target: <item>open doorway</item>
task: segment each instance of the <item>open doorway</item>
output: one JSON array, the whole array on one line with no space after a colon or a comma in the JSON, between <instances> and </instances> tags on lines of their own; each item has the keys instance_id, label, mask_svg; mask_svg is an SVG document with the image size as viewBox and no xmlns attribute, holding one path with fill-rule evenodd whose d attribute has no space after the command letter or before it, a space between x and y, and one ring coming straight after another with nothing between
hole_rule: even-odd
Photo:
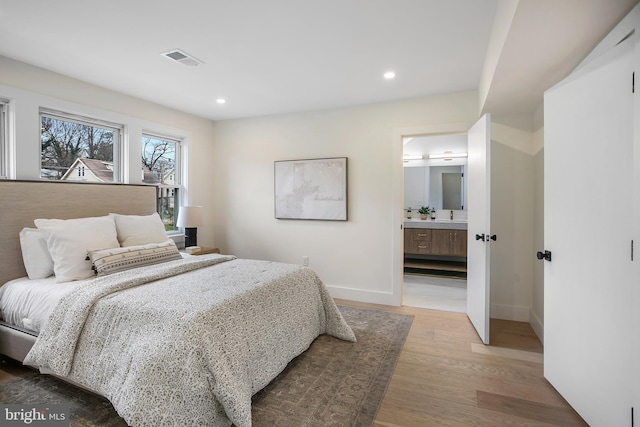
<instances>
[{"instance_id":1,"label":"open doorway","mask_svg":"<svg viewBox=\"0 0 640 427\"><path fill-rule=\"evenodd\" d=\"M466 294L467 198L465 180L465 172L467 165L467 134L432 135L403 137L404 179L404 215L403 282L402 305L456 312L466 312Z\"/></svg>"}]
</instances>

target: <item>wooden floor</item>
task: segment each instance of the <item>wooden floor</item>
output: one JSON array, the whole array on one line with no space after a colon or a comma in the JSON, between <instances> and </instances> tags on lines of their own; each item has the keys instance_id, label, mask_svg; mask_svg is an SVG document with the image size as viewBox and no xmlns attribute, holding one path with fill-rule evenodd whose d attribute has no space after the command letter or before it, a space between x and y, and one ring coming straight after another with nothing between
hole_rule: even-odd
<instances>
[{"instance_id":1,"label":"wooden floor","mask_svg":"<svg viewBox=\"0 0 640 427\"><path fill-rule=\"evenodd\" d=\"M364 308L370 308L414 315L414 320L373 427L477 426L565 426L588 426L543 377L542 345L528 323L506 321L491 319L491 346L483 345L465 314L406 307L393 307L342 300L336 300L338 304Z\"/></svg>"},{"instance_id":2,"label":"wooden floor","mask_svg":"<svg viewBox=\"0 0 640 427\"><path fill-rule=\"evenodd\" d=\"M529 325L525 323L495 320L491 322L491 346L483 346L465 314L406 307L394 307L337 300L342 305L383 310L414 315L413 323L373 427L472 426L476 427L515 426L587 426L543 377L542 346ZM23 366L5 359L0 359L0 384L27 371Z\"/></svg>"}]
</instances>

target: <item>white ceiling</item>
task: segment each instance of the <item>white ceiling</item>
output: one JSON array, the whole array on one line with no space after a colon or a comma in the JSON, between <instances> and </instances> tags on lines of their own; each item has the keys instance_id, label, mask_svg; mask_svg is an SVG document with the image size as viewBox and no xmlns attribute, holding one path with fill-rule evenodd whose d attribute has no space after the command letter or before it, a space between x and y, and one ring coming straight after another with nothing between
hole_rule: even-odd
<instances>
[{"instance_id":1,"label":"white ceiling","mask_svg":"<svg viewBox=\"0 0 640 427\"><path fill-rule=\"evenodd\" d=\"M508 35L498 43L491 36L496 11L517 0L233 0L117 0L105 1L83 0L0 0L0 54L104 87L214 120L340 107L478 89L483 78L490 82L484 109L499 114L534 110L542 101L542 92L567 74L638 0L520 0L508 23ZM205 62L202 66L188 67L165 58L160 54L177 47ZM498 52L498 58L490 73L483 74L487 52ZM383 72L394 69L397 79L385 81ZM220 96L228 101L222 106L215 102Z\"/></svg>"}]
</instances>

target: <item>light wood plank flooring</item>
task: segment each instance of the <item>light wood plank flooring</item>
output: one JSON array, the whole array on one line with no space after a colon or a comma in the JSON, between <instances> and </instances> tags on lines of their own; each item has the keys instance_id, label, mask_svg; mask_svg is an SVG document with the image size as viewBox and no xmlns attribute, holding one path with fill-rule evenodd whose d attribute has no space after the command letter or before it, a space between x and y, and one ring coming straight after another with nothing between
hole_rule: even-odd
<instances>
[{"instance_id":1,"label":"light wood plank flooring","mask_svg":"<svg viewBox=\"0 0 640 427\"><path fill-rule=\"evenodd\" d=\"M342 300L335 300L339 304L415 315L414 320L373 427L475 426L563 426L583 426L587 425L543 377L542 346L529 324L491 319L491 347L483 345L465 314L406 307L393 307Z\"/></svg>"},{"instance_id":2,"label":"light wood plank flooring","mask_svg":"<svg viewBox=\"0 0 640 427\"><path fill-rule=\"evenodd\" d=\"M337 300L342 305L383 310L414 315L414 320L373 427L411 427L442 426L446 427L547 426L587 426L543 377L542 362L542 345L527 323L491 320L491 346L483 346L465 314L406 307L396 307ZM5 359L0 361L0 384L27 371L25 367Z\"/></svg>"}]
</instances>

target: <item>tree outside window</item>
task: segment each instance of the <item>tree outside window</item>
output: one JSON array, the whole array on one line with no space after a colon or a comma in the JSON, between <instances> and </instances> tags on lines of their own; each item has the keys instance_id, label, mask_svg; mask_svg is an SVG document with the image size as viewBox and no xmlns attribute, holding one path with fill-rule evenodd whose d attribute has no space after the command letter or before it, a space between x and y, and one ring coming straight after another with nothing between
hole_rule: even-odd
<instances>
[{"instance_id":1,"label":"tree outside window","mask_svg":"<svg viewBox=\"0 0 640 427\"><path fill-rule=\"evenodd\" d=\"M180 186L179 161L180 145L180 141L169 138L147 135L143 135L142 142L142 163L143 167L142 176L144 183L158 185L159 189L158 207L158 211L167 230L174 230L178 203L178 197Z\"/></svg>"},{"instance_id":2,"label":"tree outside window","mask_svg":"<svg viewBox=\"0 0 640 427\"><path fill-rule=\"evenodd\" d=\"M98 123L90 123L91 119L77 120L71 116L68 118L41 113L41 178L53 180L77 180L97 182L119 182L118 176L114 174L114 149L119 138L119 129L106 126L102 126ZM78 173L81 168L90 171L86 175Z\"/></svg>"}]
</instances>

